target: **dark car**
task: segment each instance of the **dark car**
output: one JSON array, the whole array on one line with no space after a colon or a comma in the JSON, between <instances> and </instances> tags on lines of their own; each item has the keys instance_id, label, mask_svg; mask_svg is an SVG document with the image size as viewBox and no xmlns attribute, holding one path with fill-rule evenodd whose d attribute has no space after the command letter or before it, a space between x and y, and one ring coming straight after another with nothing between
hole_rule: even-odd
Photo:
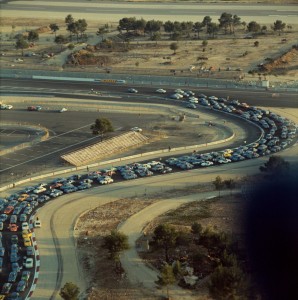
<instances>
[{"instance_id":1,"label":"dark car","mask_svg":"<svg viewBox=\"0 0 298 300\"><path fill-rule=\"evenodd\" d=\"M4 294L9 294L10 290L12 286L12 284L10 283L4 283L4 285L3 285L1 293Z\"/></svg>"},{"instance_id":2,"label":"dark car","mask_svg":"<svg viewBox=\"0 0 298 300\"><path fill-rule=\"evenodd\" d=\"M16 262L11 264L12 270L12 271L19 272L21 271L22 267L21 268L17 262Z\"/></svg>"},{"instance_id":3,"label":"dark car","mask_svg":"<svg viewBox=\"0 0 298 300\"><path fill-rule=\"evenodd\" d=\"M18 242L18 236L17 235L13 235L12 234L11 239L12 244L17 244Z\"/></svg>"},{"instance_id":4,"label":"dark car","mask_svg":"<svg viewBox=\"0 0 298 300\"><path fill-rule=\"evenodd\" d=\"M30 246L26 247L26 255L29 256L33 256L34 254L34 250L33 246Z\"/></svg>"},{"instance_id":5,"label":"dark car","mask_svg":"<svg viewBox=\"0 0 298 300\"><path fill-rule=\"evenodd\" d=\"M21 280L26 282L26 284L29 280L31 275L31 272L26 270L27 271L23 271L21 276Z\"/></svg>"},{"instance_id":6,"label":"dark car","mask_svg":"<svg viewBox=\"0 0 298 300\"><path fill-rule=\"evenodd\" d=\"M10 282L11 283L16 281L17 276L17 272L13 271L9 273L8 282Z\"/></svg>"},{"instance_id":7,"label":"dark car","mask_svg":"<svg viewBox=\"0 0 298 300\"><path fill-rule=\"evenodd\" d=\"M16 289L18 291L16 292L21 292L25 291L27 284L27 282L26 282L22 280L20 281L19 282Z\"/></svg>"}]
</instances>

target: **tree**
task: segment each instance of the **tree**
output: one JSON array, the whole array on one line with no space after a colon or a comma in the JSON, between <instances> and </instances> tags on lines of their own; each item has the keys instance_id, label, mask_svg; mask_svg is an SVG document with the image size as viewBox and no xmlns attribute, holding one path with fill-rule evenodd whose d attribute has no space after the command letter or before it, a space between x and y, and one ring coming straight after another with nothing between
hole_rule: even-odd
<instances>
[{"instance_id":1,"label":"tree","mask_svg":"<svg viewBox=\"0 0 298 300\"><path fill-rule=\"evenodd\" d=\"M192 234L198 235L196 234L201 234L202 230L202 225L196 222L191 225L191 230Z\"/></svg>"},{"instance_id":2,"label":"tree","mask_svg":"<svg viewBox=\"0 0 298 300\"><path fill-rule=\"evenodd\" d=\"M109 258L115 261L118 261L121 252L129 249L128 236L122 233L115 230L113 230L110 235L105 236L104 239L104 243L102 246L103 248L108 250L109 254Z\"/></svg>"},{"instance_id":3,"label":"tree","mask_svg":"<svg viewBox=\"0 0 298 300\"><path fill-rule=\"evenodd\" d=\"M163 25L165 32L170 33L172 33L174 30L174 23L171 21L166 21Z\"/></svg>"},{"instance_id":4,"label":"tree","mask_svg":"<svg viewBox=\"0 0 298 300\"><path fill-rule=\"evenodd\" d=\"M177 234L176 229L171 226L167 224L161 224L156 227L154 231L153 242L154 245L158 247L162 247L164 249L165 253L165 259L168 264L169 260L169 249L174 246L176 242Z\"/></svg>"},{"instance_id":5,"label":"tree","mask_svg":"<svg viewBox=\"0 0 298 300\"><path fill-rule=\"evenodd\" d=\"M162 24L162 22L161 21L151 20L147 22L144 30L145 30L146 34L148 32L150 35L151 38L153 34L159 31L160 31Z\"/></svg>"},{"instance_id":6,"label":"tree","mask_svg":"<svg viewBox=\"0 0 298 300\"><path fill-rule=\"evenodd\" d=\"M55 43L61 46L61 51L62 49L62 45L66 42L66 38L62 35L58 35L57 37L56 35L54 42L55 40Z\"/></svg>"},{"instance_id":7,"label":"tree","mask_svg":"<svg viewBox=\"0 0 298 300\"><path fill-rule=\"evenodd\" d=\"M278 31L279 33L280 36L281 34L281 33L284 29L286 26L287 25L280 20L276 20L274 23L273 28L274 31Z\"/></svg>"},{"instance_id":8,"label":"tree","mask_svg":"<svg viewBox=\"0 0 298 300\"><path fill-rule=\"evenodd\" d=\"M202 46L205 47L208 45L208 41L207 40L203 40L202 42Z\"/></svg>"},{"instance_id":9,"label":"tree","mask_svg":"<svg viewBox=\"0 0 298 300\"><path fill-rule=\"evenodd\" d=\"M215 299L221 300L234 299L246 299L248 285L243 272L239 267L235 266L229 267L225 267L220 264L210 276L209 291L210 295Z\"/></svg>"},{"instance_id":10,"label":"tree","mask_svg":"<svg viewBox=\"0 0 298 300\"><path fill-rule=\"evenodd\" d=\"M39 34L35 31L30 31L28 35L28 41L30 42L34 42L39 40Z\"/></svg>"},{"instance_id":11,"label":"tree","mask_svg":"<svg viewBox=\"0 0 298 300\"><path fill-rule=\"evenodd\" d=\"M247 28L248 32L259 32L261 28L260 24L256 23L258 22L252 21L247 25Z\"/></svg>"},{"instance_id":12,"label":"tree","mask_svg":"<svg viewBox=\"0 0 298 300\"><path fill-rule=\"evenodd\" d=\"M114 130L112 125L110 121L111 120L109 120L105 118L100 118L102 119L96 119L95 124L90 127L91 130L94 135L99 135L99 134L103 135L105 133L109 132L113 132Z\"/></svg>"},{"instance_id":13,"label":"tree","mask_svg":"<svg viewBox=\"0 0 298 300\"><path fill-rule=\"evenodd\" d=\"M121 32L123 31L121 30L126 30L127 34L130 30L134 30L135 26L136 18L134 17L130 17L132 18L123 18L119 20L118 30Z\"/></svg>"},{"instance_id":14,"label":"tree","mask_svg":"<svg viewBox=\"0 0 298 300\"><path fill-rule=\"evenodd\" d=\"M189 21L187 22L182 22L181 25L181 30L183 33L184 34L188 37L190 37L190 34L193 28L193 22Z\"/></svg>"},{"instance_id":15,"label":"tree","mask_svg":"<svg viewBox=\"0 0 298 300\"><path fill-rule=\"evenodd\" d=\"M254 47L258 47L259 45L259 41L255 41L254 43Z\"/></svg>"},{"instance_id":16,"label":"tree","mask_svg":"<svg viewBox=\"0 0 298 300\"><path fill-rule=\"evenodd\" d=\"M60 291L59 295L65 300L77 300L79 295L80 291L78 287L78 286L71 282L67 282L60 290Z\"/></svg>"},{"instance_id":17,"label":"tree","mask_svg":"<svg viewBox=\"0 0 298 300\"><path fill-rule=\"evenodd\" d=\"M70 14L66 16L65 21L66 24L70 24L74 22L74 19L71 14Z\"/></svg>"},{"instance_id":18,"label":"tree","mask_svg":"<svg viewBox=\"0 0 298 300\"><path fill-rule=\"evenodd\" d=\"M193 25L193 29L197 34L199 40L200 38L200 31L201 33L203 26L204 28L204 24L201 22L197 22Z\"/></svg>"},{"instance_id":19,"label":"tree","mask_svg":"<svg viewBox=\"0 0 298 300\"><path fill-rule=\"evenodd\" d=\"M213 181L213 183L215 187L215 189L219 191L219 198L220 196L220 192L224 185L224 183L221 177L219 176L218 175L215 179L215 181Z\"/></svg>"},{"instance_id":20,"label":"tree","mask_svg":"<svg viewBox=\"0 0 298 300\"><path fill-rule=\"evenodd\" d=\"M72 36L72 31L71 33L72 26L69 26L74 23L74 19L70 13L65 19L65 22L67 26L67 31L69 31L70 35L71 38Z\"/></svg>"},{"instance_id":21,"label":"tree","mask_svg":"<svg viewBox=\"0 0 298 300\"><path fill-rule=\"evenodd\" d=\"M55 35L55 39L56 37L56 33L59 29L59 26L55 23L50 24L49 26L51 30Z\"/></svg>"},{"instance_id":22,"label":"tree","mask_svg":"<svg viewBox=\"0 0 298 300\"><path fill-rule=\"evenodd\" d=\"M167 298L170 299L169 295L169 291L168 286L175 283L176 281L173 270L173 267L167 264L165 264L161 271L161 275L159 276L158 277L158 281L157 279L156 283L161 286L166 286L167 290Z\"/></svg>"},{"instance_id":23,"label":"tree","mask_svg":"<svg viewBox=\"0 0 298 300\"><path fill-rule=\"evenodd\" d=\"M75 22L75 23L77 30L78 33L80 33L80 39L82 39L84 33L87 29L88 25L85 19L80 19Z\"/></svg>"},{"instance_id":24,"label":"tree","mask_svg":"<svg viewBox=\"0 0 298 300\"><path fill-rule=\"evenodd\" d=\"M264 166L260 166L260 171L269 173L272 175L276 175L281 176L289 171L290 166L288 162L285 161L282 157L278 156L271 156L268 161L268 162L265 163Z\"/></svg>"},{"instance_id":25,"label":"tree","mask_svg":"<svg viewBox=\"0 0 298 300\"><path fill-rule=\"evenodd\" d=\"M138 32L139 33L140 33L144 34L146 25L148 23L142 18L140 19L135 21L134 26L134 30Z\"/></svg>"},{"instance_id":26,"label":"tree","mask_svg":"<svg viewBox=\"0 0 298 300\"><path fill-rule=\"evenodd\" d=\"M178 43L171 43L170 45L170 49L174 51L173 55L174 54L175 55L176 54L176 50L179 48Z\"/></svg>"},{"instance_id":27,"label":"tree","mask_svg":"<svg viewBox=\"0 0 298 300\"><path fill-rule=\"evenodd\" d=\"M216 33L219 31L219 27L218 24L212 22L208 24L207 28L207 32L210 36L211 34L214 39Z\"/></svg>"},{"instance_id":28,"label":"tree","mask_svg":"<svg viewBox=\"0 0 298 300\"><path fill-rule=\"evenodd\" d=\"M17 39L15 46L16 49L21 49L22 51L22 56L24 55L24 51L22 50L29 48L29 43L23 38L25 37L21 37Z\"/></svg>"},{"instance_id":29,"label":"tree","mask_svg":"<svg viewBox=\"0 0 298 300\"><path fill-rule=\"evenodd\" d=\"M205 16L202 22L203 25L205 25L203 26L207 28L206 30L207 34L209 32L207 31L208 27L208 25L212 22L212 18L209 16Z\"/></svg>"},{"instance_id":30,"label":"tree","mask_svg":"<svg viewBox=\"0 0 298 300\"><path fill-rule=\"evenodd\" d=\"M97 36L101 36L102 41L104 38L104 34L108 32L108 29L104 26L100 27L99 27L97 32L96 33Z\"/></svg>"},{"instance_id":31,"label":"tree","mask_svg":"<svg viewBox=\"0 0 298 300\"><path fill-rule=\"evenodd\" d=\"M234 180L232 179L227 179L229 180L224 180L224 183L228 189L230 189L232 195L232 190L235 188L236 184Z\"/></svg>"},{"instance_id":32,"label":"tree","mask_svg":"<svg viewBox=\"0 0 298 300\"><path fill-rule=\"evenodd\" d=\"M230 28L230 35L232 32L233 19L232 14L231 14L224 12L220 17L218 21L219 21L219 28L224 28L225 35L227 33L227 29Z\"/></svg>"}]
</instances>

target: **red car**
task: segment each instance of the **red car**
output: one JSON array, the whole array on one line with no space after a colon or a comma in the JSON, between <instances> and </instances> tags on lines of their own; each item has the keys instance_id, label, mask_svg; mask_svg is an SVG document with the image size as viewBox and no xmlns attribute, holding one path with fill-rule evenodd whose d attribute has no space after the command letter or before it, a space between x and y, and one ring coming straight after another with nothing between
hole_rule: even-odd
<instances>
[{"instance_id":1,"label":"red car","mask_svg":"<svg viewBox=\"0 0 298 300\"><path fill-rule=\"evenodd\" d=\"M13 212L14 208L13 206L7 206L4 211L5 214L9 214Z\"/></svg>"},{"instance_id":2,"label":"red car","mask_svg":"<svg viewBox=\"0 0 298 300\"><path fill-rule=\"evenodd\" d=\"M16 232L18 230L18 226L15 224L10 224L8 228L11 232Z\"/></svg>"}]
</instances>

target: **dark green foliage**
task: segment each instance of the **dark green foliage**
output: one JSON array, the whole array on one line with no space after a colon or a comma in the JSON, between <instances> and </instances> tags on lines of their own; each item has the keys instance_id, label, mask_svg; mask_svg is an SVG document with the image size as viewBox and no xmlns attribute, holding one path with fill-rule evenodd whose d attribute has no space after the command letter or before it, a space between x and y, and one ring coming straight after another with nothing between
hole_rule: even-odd
<instances>
[{"instance_id":1,"label":"dark green foliage","mask_svg":"<svg viewBox=\"0 0 298 300\"><path fill-rule=\"evenodd\" d=\"M119 256L122 251L129 249L128 238L126 235L120 232L116 231L111 231L111 234L104 237L104 243L102 247L108 250L109 254L109 258L116 261L119 260Z\"/></svg>"},{"instance_id":2,"label":"dark green foliage","mask_svg":"<svg viewBox=\"0 0 298 300\"><path fill-rule=\"evenodd\" d=\"M17 39L15 46L16 49L21 49L22 51L22 56L24 55L23 50L29 48L29 43L22 37L21 37Z\"/></svg>"},{"instance_id":3,"label":"dark green foliage","mask_svg":"<svg viewBox=\"0 0 298 300\"><path fill-rule=\"evenodd\" d=\"M210 278L209 291L211 296L215 299L219 300L242 299L247 299L247 295L248 285L246 280L244 274L240 268L236 266L229 267L225 267L221 265L219 265L212 274Z\"/></svg>"},{"instance_id":4,"label":"dark green foliage","mask_svg":"<svg viewBox=\"0 0 298 300\"><path fill-rule=\"evenodd\" d=\"M60 290L60 291L59 295L65 300L77 300L79 295L80 291L78 287L78 286L71 282L67 282Z\"/></svg>"},{"instance_id":5,"label":"dark green foliage","mask_svg":"<svg viewBox=\"0 0 298 300\"><path fill-rule=\"evenodd\" d=\"M34 42L39 40L39 34L35 31L30 31L28 35L28 41L30 42Z\"/></svg>"},{"instance_id":6,"label":"dark green foliage","mask_svg":"<svg viewBox=\"0 0 298 300\"><path fill-rule=\"evenodd\" d=\"M158 226L157 226L155 230L154 231L153 241L153 245L158 248L163 248L165 252L165 259L168 264L169 260L169 249L173 247L175 245L177 236L177 232L176 232L175 228L167 224L162 224Z\"/></svg>"},{"instance_id":7,"label":"dark green foliage","mask_svg":"<svg viewBox=\"0 0 298 300\"><path fill-rule=\"evenodd\" d=\"M109 132L113 132L114 130L112 125L110 121L111 120L109 120L105 118L100 118L102 119L96 119L95 124L90 127L91 130L94 135L103 134Z\"/></svg>"},{"instance_id":8,"label":"dark green foliage","mask_svg":"<svg viewBox=\"0 0 298 300\"><path fill-rule=\"evenodd\" d=\"M173 271L173 267L167 264L162 268L161 273L161 274L162 275L158 276L158 281L157 279L156 283L161 286L166 286L167 288L167 296L169 299L169 294L168 285L174 284L176 281L175 276Z\"/></svg>"},{"instance_id":9,"label":"dark green foliage","mask_svg":"<svg viewBox=\"0 0 298 300\"><path fill-rule=\"evenodd\" d=\"M289 171L290 167L289 163L285 161L282 157L278 156L272 156L268 159L270 160L263 165L265 166L260 166L260 171L269 173L274 176L275 175L281 176L281 175L286 173Z\"/></svg>"}]
</instances>

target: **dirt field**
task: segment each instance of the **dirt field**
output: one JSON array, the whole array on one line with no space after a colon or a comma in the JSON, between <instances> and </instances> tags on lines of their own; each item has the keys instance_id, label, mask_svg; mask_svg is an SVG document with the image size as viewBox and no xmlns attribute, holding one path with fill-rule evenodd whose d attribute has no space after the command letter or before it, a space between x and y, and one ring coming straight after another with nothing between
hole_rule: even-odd
<instances>
[{"instance_id":1,"label":"dirt field","mask_svg":"<svg viewBox=\"0 0 298 300\"><path fill-rule=\"evenodd\" d=\"M68 44L58 45L53 42L55 37L48 27L49 23L56 23L61 29L56 33L68 36L65 25L64 20L43 19L43 20L23 18L16 19L4 17L1 22L1 66L7 68L30 68L75 71L83 68L87 71L124 73L170 75L226 79L233 80L256 81L260 79L267 79L276 85L286 82L288 85L297 84L298 71L298 50L291 47L297 43L297 27L286 28L282 34L274 33L270 28L271 24L266 24L267 30L263 35L250 39L243 38L247 33L244 26L239 26L234 35L219 34L215 39L211 38L204 29L200 34L200 40L191 32L190 37L177 41L178 47L175 55L169 45L174 42L163 32L159 41L149 41L148 35L131 39L126 43L116 30L118 23L109 24L109 32L102 37L112 41L114 47L107 49L89 47L89 51L77 52L89 45L98 45L101 37L96 35L97 29L105 24L89 22L87 31L88 39L86 43L76 43L75 38L72 42L76 47L71 51L67 49ZM21 57L21 51L14 48L15 41L12 36L32 30L39 30L39 40L30 48L24 50L25 55L37 54L31 56ZM257 65L276 60L276 65L271 70L261 70L253 74L247 72L258 69ZM68 57L70 53L76 54L76 60L71 62ZM208 46L202 46L202 40L208 40ZM291 55L277 59L291 50ZM259 45L255 46L257 40Z\"/></svg>"},{"instance_id":2,"label":"dirt field","mask_svg":"<svg viewBox=\"0 0 298 300\"><path fill-rule=\"evenodd\" d=\"M213 190L213 184L192 187L187 189L174 190L166 195L162 194L151 196L137 197L126 199L120 199L115 202L101 206L83 215L76 225L78 250L90 286L89 299L117 299L121 300L136 299L155 299L146 293L139 287L133 285L122 276L123 272L120 266L116 267L114 263L106 259L108 253L101 248L103 237L118 226L123 221L152 203L168 198L172 198L210 190ZM243 233L241 225L241 216L243 212L245 203L241 197L231 195L223 198L205 202L193 202L159 217L148 224L144 229L147 238L158 224L167 223L173 224L180 227L189 228L194 221L202 224L205 229L207 226L234 234L241 240ZM205 281L202 281L196 291L198 300L209 299L207 286ZM153 253L143 253L140 254L148 263L158 267L159 258ZM96 276L100 270L101 276ZM96 255L99 251L101 255ZM117 281L117 285L113 284Z\"/></svg>"}]
</instances>

